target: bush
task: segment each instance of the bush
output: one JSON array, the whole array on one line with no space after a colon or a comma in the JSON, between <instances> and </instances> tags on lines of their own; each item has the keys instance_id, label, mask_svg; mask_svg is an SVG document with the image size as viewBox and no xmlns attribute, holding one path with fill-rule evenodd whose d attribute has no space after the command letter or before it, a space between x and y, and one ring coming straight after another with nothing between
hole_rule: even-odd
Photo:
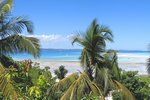
<instances>
[{"instance_id":1,"label":"bush","mask_svg":"<svg viewBox=\"0 0 150 100\"><path fill-rule=\"evenodd\" d=\"M123 71L121 75L121 81L134 95L137 100L149 100L150 98L150 89L149 84L145 81L141 80L138 75L138 71L129 71L127 72Z\"/></svg>"}]
</instances>

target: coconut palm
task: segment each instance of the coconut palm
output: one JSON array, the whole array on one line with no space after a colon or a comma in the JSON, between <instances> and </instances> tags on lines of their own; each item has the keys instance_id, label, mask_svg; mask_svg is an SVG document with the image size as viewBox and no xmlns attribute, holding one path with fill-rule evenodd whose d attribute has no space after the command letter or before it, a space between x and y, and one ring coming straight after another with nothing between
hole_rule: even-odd
<instances>
[{"instance_id":1,"label":"coconut palm","mask_svg":"<svg viewBox=\"0 0 150 100\"><path fill-rule=\"evenodd\" d=\"M80 59L81 59L81 63L83 68L86 72L92 81L95 78L93 78L95 67L95 66L97 63L98 62L102 62L103 58L101 55L105 50L106 48L106 41L111 41L112 43L113 39L112 39L113 37L112 32L108 27L101 25L98 24L96 19L94 19L92 23L88 29L87 28L86 32L82 33L77 33L79 34L73 37L73 41L72 43L74 44L76 42L82 46L83 48L82 53Z\"/></svg>"},{"instance_id":2,"label":"coconut palm","mask_svg":"<svg viewBox=\"0 0 150 100\"><path fill-rule=\"evenodd\" d=\"M150 73L150 57L147 62L147 71L149 75Z\"/></svg>"},{"instance_id":3,"label":"coconut palm","mask_svg":"<svg viewBox=\"0 0 150 100\"><path fill-rule=\"evenodd\" d=\"M3 60L7 54L18 53L22 52L26 52L31 54L35 57L39 57L40 49L39 40L35 38L31 37L22 36L21 34L26 27L27 32L31 34L32 32L33 34L33 26L32 22L27 19L24 17L18 16L20 17L10 17L9 13L12 7L13 0L1 0L0 3L0 69L1 67L0 74L1 72L0 79L0 93L1 91L4 96L12 96L14 100L15 99L16 99L18 94L13 86L13 83L10 77L9 69L2 65L2 61L8 62L5 60Z\"/></svg>"},{"instance_id":4,"label":"coconut palm","mask_svg":"<svg viewBox=\"0 0 150 100\"><path fill-rule=\"evenodd\" d=\"M73 37L73 42L71 43L75 43L76 42L82 46L83 46L83 48L80 59L81 59L81 65L83 68L86 74L89 76L90 80L95 82L99 88L101 88L103 92L103 95L106 96L109 91L113 89L121 89L123 94L127 96L125 97L129 97L134 99L133 94L128 91L126 91L126 89L122 84L118 82L120 74L120 71L118 67L117 58L116 52L114 50L110 50L106 51L106 41L108 41L112 42L113 40L113 36L111 31L108 27L100 25L97 23L96 19L95 19L85 33L80 33L77 35Z\"/></svg>"},{"instance_id":5,"label":"coconut palm","mask_svg":"<svg viewBox=\"0 0 150 100\"><path fill-rule=\"evenodd\" d=\"M66 67L62 65L59 67L59 69L54 70L55 75L59 78L57 79L61 79L60 80L66 77L64 76L67 74L68 70L64 68Z\"/></svg>"},{"instance_id":6,"label":"coconut palm","mask_svg":"<svg viewBox=\"0 0 150 100\"><path fill-rule=\"evenodd\" d=\"M0 16L5 13L9 12L12 7L13 3L13 0L1 0L0 3Z\"/></svg>"},{"instance_id":7,"label":"coconut palm","mask_svg":"<svg viewBox=\"0 0 150 100\"><path fill-rule=\"evenodd\" d=\"M3 96L8 97L8 96L12 96L13 99L18 99L16 98L18 94L15 90L14 85L13 87L12 80L10 78L9 69L7 69L2 65L0 63L0 91L2 92Z\"/></svg>"},{"instance_id":8,"label":"coconut palm","mask_svg":"<svg viewBox=\"0 0 150 100\"><path fill-rule=\"evenodd\" d=\"M31 54L35 57L38 57L39 55L40 50L39 47L40 47L38 39L32 37L28 37L20 35L26 27L27 32L31 34L32 32L33 34L33 26L32 22L27 19L26 18L21 16L15 17L10 17L9 13L12 7L13 1L14 0L2 0L0 3L0 55L3 55L11 53L22 52L26 52Z\"/></svg>"},{"instance_id":9,"label":"coconut palm","mask_svg":"<svg viewBox=\"0 0 150 100\"><path fill-rule=\"evenodd\" d=\"M85 96L88 94L91 94L95 96L102 96L101 90L99 89L95 83L90 80L86 73L81 73L81 74L78 79L74 81L61 98L60 100L80 100Z\"/></svg>"},{"instance_id":10,"label":"coconut palm","mask_svg":"<svg viewBox=\"0 0 150 100\"><path fill-rule=\"evenodd\" d=\"M3 55L11 53L15 53L24 52L31 53L34 57L38 57L39 55L40 50L39 47L40 47L38 39L32 37L28 37L20 35L22 32L24 28L26 28L28 33L33 33L33 27L32 22L23 17L17 17L9 18L8 15L2 15L0 19L0 27L1 25L0 32L0 52L1 56L3 53Z\"/></svg>"},{"instance_id":11,"label":"coconut palm","mask_svg":"<svg viewBox=\"0 0 150 100\"><path fill-rule=\"evenodd\" d=\"M89 77L86 73L87 72L79 73L81 74L76 74L74 73L61 80L53 86L50 92L49 90L49 94L53 93L51 92L53 91L58 92L56 91L61 90L63 93L61 97L61 100L77 100L85 97L90 94L91 95L101 97L101 100L105 99L102 97L106 96L106 93L110 91L116 90L121 91L119 92L123 94L123 99L126 100L135 100L134 96L132 94L125 86L121 84L118 80L120 74L118 70L118 64L116 63L117 59L116 52L115 52L111 50L107 51L104 57L105 60L101 66L104 66L100 68L97 67L97 73L95 76L93 81L91 81Z\"/></svg>"},{"instance_id":12,"label":"coconut palm","mask_svg":"<svg viewBox=\"0 0 150 100\"><path fill-rule=\"evenodd\" d=\"M91 81L85 72L83 73L80 72L80 76L78 73L74 73L68 76L61 80L57 83L50 89L49 94L50 95L54 92L56 93L57 91L61 91L63 92L61 96L62 97L58 99L63 100L80 100L84 97L89 94L96 96L102 96L101 90L99 89L95 83Z\"/></svg>"}]
</instances>

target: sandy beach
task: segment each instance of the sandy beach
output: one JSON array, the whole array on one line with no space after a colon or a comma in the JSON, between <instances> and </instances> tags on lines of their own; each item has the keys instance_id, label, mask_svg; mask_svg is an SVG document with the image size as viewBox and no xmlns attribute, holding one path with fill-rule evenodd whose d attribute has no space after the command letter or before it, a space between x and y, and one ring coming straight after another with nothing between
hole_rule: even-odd
<instances>
[{"instance_id":1,"label":"sandy beach","mask_svg":"<svg viewBox=\"0 0 150 100\"><path fill-rule=\"evenodd\" d=\"M82 71L82 68L79 61L69 61L55 60L34 60L34 62L36 62L40 63L41 68L45 67L43 66L48 66L50 67L50 71L53 73L56 68L57 70L60 65L64 65L67 70L68 70L68 74L75 72ZM128 62L130 63L126 62L119 62L118 64L120 65L118 66L124 70L129 71L139 71L139 74L145 75L147 74L146 69L146 63L136 63Z\"/></svg>"}]
</instances>

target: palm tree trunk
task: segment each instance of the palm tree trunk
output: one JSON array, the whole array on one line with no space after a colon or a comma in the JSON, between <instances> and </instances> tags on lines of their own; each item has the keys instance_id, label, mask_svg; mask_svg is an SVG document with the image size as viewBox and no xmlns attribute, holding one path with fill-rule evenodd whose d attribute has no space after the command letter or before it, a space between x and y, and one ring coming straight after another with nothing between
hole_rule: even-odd
<instances>
[{"instance_id":1,"label":"palm tree trunk","mask_svg":"<svg viewBox=\"0 0 150 100\"><path fill-rule=\"evenodd\" d=\"M91 67L89 67L87 71L87 73L91 81L93 81L94 77L93 76L93 71Z\"/></svg>"}]
</instances>

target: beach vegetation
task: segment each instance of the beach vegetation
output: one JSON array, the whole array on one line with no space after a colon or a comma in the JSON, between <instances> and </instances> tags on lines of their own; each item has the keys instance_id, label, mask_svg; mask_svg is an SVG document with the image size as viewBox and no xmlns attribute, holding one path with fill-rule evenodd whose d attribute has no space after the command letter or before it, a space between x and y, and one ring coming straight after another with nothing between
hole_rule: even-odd
<instances>
[{"instance_id":1,"label":"beach vegetation","mask_svg":"<svg viewBox=\"0 0 150 100\"><path fill-rule=\"evenodd\" d=\"M81 33L77 33L77 35L73 36L72 39L72 44L77 43L81 45L83 47L80 59L82 66L84 70L88 75L91 80L95 79L94 78L93 74L94 75L95 74L94 71L96 72L96 67L94 67L98 64L96 63L102 62L102 58L103 58L101 54L104 53L104 52L106 48L106 41L113 41L113 37L112 32L108 27L101 25L98 24L96 19L94 19L91 24L85 32Z\"/></svg>"},{"instance_id":2,"label":"beach vegetation","mask_svg":"<svg viewBox=\"0 0 150 100\"><path fill-rule=\"evenodd\" d=\"M121 78L120 80L122 84L128 88L134 95L137 100L149 100L150 98L150 90L149 83L150 85L149 78L148 76L144 76L138 75L138 71L129 71L125 72L127 71L122 71ZM146 79L148 80L145 80Z\"/></svg>"},{"instance_id":3,"label":"beach vegetation","mask_svg":"<svg viewBox=\"0 0 150 100\"><path fill-rule=\"evenodd\" d=\"M13 0L4 0L0 2L0 66L1 70L0 81L1 79L0 86L1 86L0 91L1 91L3 96L11 96L11 98L16 99L19 94L19 92L17 92L12 84L13 84L14 80L11 79L11 76L15 76L14 72L13 74L12 72L16 69L11 65L15 63L10 61L12 60L7 57L10 54L16 53L25 52L32 54L35 57L39 57L40 52L40 48L39 41L38 39L32 37L28 37L21 35L21 34L25 28L29 34L33 33L33 26L32 22L27 19L26 18L21 16L13 17L10 16L10 12L13 4ZM16 65L15 67L17 67ZM12 66L9 66L10 65Z\"/></svg>"},{"instance_id":4,"label":"beach vegetation","mask_svg":"<svg viewBox=\"0 0 150 100\"><path fill-rule=\"evenodd\" d=\"M33 63L31 60L15 61L8 55L12 54L24 52L31 54L35 58L40 57L40 47L39 40L33 37L29 37L22 35L25 28L27 33L32 34L33 32L33 23L26 18L21 16L13 17L10 16L10 12L13 4L13 0L5 0L0 3L0 100L18 100L16 99L24 100L100 100L104 100L105 97L112 94L114 100L150 100L150 89L149 85L150 83L149 76L139 76L137 71L133 72L126 72L119 69L118 62L117 52L114 50L107 50L106 47L107 42L113 42L113 36L112 32L110 28L106 26L98 24L97 18L96 20L95 18L85 32L79 33L72 37L72 44L77 43L83 47L80 58L81 67L83 68L83 72L71 73L70 75L66 76L68 72L65 66L61 66L53 72L57 77L53 77L50 71L50 67L47 66L43 68L40 67L39 63ZM147 68L149 74L150 72L150 64L149 62Z\"/></svg>"},{"instance_id":5,"label":"beach vegetation","mask_svg":"<svg viewBox=\"0 0 150 100\"><path fill-rule=\"evenodd\" d=\"M89 27L85 32L86 33L78 33L77 35L73 37L73 43L77 42L78 43L83 47L80 59L81 63L81 67L82 66L85 73L87 74L91 81L95 82L96 84L102 91L103 96L107 96L108 93L114 89L121 90L121 93L123 93L124 97L129 98L134 100L134 97L130 91L124 86L119 82L120 76L120 72L117 61L117 55L115 51L113 50L106 50L106 42L108 41L112 42L113 41L113 37L112 32L108 27L101 25L98 24L96 19L94 19Z\"/></svg>"},{"instance_id":6,"label":"beach vegetation","mask_svg":"<svg viewBox=\"0 0 150 100\"><path fill-rule=\"evenodd\" d=\"M33 23L31 21L26 18L21 16L11 17L10 16L10 10L12 9L8 9L12 6L12 0L4 0L4 1L0 3L2 9L0 9L0 12L3 14L0 14L0 45L0 56L14 53L26 52L31 54L35 57L39 57L40 51L40 49L39 40L33 37L27 37L20 34L24 31L24 29L28 30L25 32L32 34L33 32Z\"/></svg>"},{"instance_id":7,"label":"beach vegetation","mask_svg":"<svg viewBox=\"0 0 150 100\"><path fill-rule=\"evenodd\" d=\"M65 69L65 66L61 65L59 68L59 69L54 70L54 72L57 77L57 78L61 80L61 79L65 78L66 75L68 71L69 70Z\"/></svg>"}]
</instances>

